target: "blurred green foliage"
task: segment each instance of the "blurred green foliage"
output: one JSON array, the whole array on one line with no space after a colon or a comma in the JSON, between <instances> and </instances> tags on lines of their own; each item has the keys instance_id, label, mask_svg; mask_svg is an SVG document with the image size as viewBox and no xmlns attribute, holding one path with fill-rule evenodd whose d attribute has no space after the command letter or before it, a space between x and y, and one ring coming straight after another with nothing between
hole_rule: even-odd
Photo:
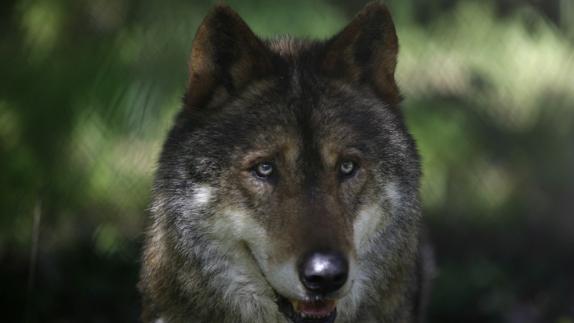
<instances>
[{"instance_id":1,"label":"blurred green foliage","mask_svg":"<svg viewBox=\"0 0 574 323\"><path fill-rule=\"evenodd\" d=\"M2 281L0 300L4 321L59 322L124 322L137 320L139 302L136 290L139 254L154 166L163 138L180 103L187 77L187 59L194 32L213 1L57 0L13 0L0 3L0 270ZM545 2L444 0L436 2L387 0L393 11L401 45L397 77L406 99L403 106L423 157L425 214L438 262L429 312L430 322L574 322L574 5L567 0ZM283 1L238 0L229 2L259 34L266 36L288 33L298 36L325 38L339 30L364 3L360 1ZM38 252L30 255L36 237ZM38 230L34 230L34 213L39 221Z\"/></svg>"}]
</instances>

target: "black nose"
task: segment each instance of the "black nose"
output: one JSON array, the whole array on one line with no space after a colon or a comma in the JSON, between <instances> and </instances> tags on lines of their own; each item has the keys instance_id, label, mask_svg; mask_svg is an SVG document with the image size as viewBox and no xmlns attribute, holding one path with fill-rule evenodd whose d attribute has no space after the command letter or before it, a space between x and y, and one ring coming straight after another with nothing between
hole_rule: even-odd
<instances>
[{"instance_id":1,"label":"black nose","mask_svg":"<svg viewBox=\"0 0 574 323\"><path fill-rule=\"evenodd\" d=\"M299 264L299 277L304 286L310 291L323 294L331 293L341 288L347 280L349 267L347 259L341 253L332 251L324 251L320 252L313 252L308 254L302 258Z\"/></svg>"}]
</instances>

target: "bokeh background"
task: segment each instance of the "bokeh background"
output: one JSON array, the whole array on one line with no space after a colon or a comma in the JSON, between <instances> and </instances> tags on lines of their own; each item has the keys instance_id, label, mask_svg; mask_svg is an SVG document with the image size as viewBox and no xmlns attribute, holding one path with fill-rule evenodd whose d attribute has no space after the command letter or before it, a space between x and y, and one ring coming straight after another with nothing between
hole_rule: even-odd
<instances>
[{"instance_id":1,"label":"bokeh background","mask_svg":"<svg viewBox=\"0 0 574 323\"><path fill-rule=\"evenodd\" d=\"M166 0L3 0L0 4L0 304L1 322L137 322L139 303L136 284L151 181L159 150L185 89L188 56L195 29L214 1ZM574 0L507 0L493 1L453 0L388 0L396 22L401 46L397 76L405 98L403 107L424 159L423 195L428 234L434 245L437 267L428 315L430 322L574 322ZM364 5L364 1L295 0L289 1L231 0L227 1L261 35L285 34L324 38L336 32Z\"/></svg>"}]
</instances>

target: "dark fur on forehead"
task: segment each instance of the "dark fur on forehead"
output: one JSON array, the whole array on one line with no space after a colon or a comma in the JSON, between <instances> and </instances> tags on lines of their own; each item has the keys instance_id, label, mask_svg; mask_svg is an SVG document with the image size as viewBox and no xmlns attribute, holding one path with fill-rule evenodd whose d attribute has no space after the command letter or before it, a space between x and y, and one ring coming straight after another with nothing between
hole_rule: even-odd
<instances>
[{"instance_id":1,"label":"dark fur on forehead","mask_svg":"<svg viewBox=\"0 0 574 323\"><path fill-rule=\"evenodd\" d=\"M302 51L308 50L313 47L313 42L306 40L302 39L298 39L290 36L280 36L267 40L267 45L269 46L270 50L276 53L283 58L291 61L295 58L299 56Z\"/></svg>"}]
</instances>

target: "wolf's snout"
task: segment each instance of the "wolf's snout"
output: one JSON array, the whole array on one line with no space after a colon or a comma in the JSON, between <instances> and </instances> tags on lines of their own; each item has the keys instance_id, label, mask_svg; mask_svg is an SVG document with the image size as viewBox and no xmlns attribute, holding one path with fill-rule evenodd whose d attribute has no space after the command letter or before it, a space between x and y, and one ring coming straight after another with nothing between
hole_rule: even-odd
<instances>
[{"instance_id":1,"label":"wolf's snout","mask_svg":"<svg viewBox=\"0 0 574 323\"><path fill-rule=\"evenodd\" d=\"M303 257L299 264L299 278L303 284L309 291L322 294L327 294L338 290L344 285L348 277L349 265L348 260L341 253L333 251L312 252Z\"/></svg>"}]
</instances>

